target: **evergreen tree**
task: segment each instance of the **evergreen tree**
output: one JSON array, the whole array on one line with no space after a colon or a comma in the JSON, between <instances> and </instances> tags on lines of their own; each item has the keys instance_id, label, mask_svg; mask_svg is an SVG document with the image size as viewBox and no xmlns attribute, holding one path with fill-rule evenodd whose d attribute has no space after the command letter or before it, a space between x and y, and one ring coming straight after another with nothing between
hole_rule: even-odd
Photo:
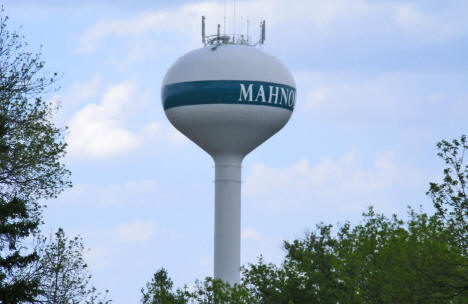
<instances>
[{"instance_id":1,"label":"evergreen tree","mask_svg":"<svg viewBox=\"0 0 468 304\"><path fill-rule=\"evenodd\" d=\"M41 293L35 300L35 303L54 304L108 304L112 302L106 299L90 284L91 276L83 256L85 248L81 237L77 236L70 238L66 236L64 231L60 228L54 235L49 238L39 238L37 252L40 258L33 272L39 282Z\"/></svg>"},{"instance_id":2,"label":"evergreen tree","mask_svg":"<svg viewBox=\"0 0 468 304\"><path fill-rule=\"evenodd\" d=\"M43 94L54 89L57 74L50 75L42 71L44 64L40 59L40 53L34 54L29 52L22 36L7 29L7 19L2 9L0 13L0 302L5 304L27 302L39 295L38 280L31 272L31 268L40 258L34 250L25 246L25 241L36 233L41 222L41 209L37 199L54 197L70 184L68 171L61 162L66 146L63 139L63 129L57 128L51 119L56 107L42 99Z\"/></svg>"}]
</instances>

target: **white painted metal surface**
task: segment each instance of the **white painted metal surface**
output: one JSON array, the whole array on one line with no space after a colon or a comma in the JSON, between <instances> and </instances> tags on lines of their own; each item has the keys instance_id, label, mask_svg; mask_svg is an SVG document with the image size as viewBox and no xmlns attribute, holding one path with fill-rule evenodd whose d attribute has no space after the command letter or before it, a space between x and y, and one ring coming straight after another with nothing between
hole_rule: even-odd
<instances>
[{"instance_id":1,"label":"white painted metal surface","mask_svg":"<svg viewBox=\"0 0 468 304\"><path fill-rule=\"evenodd\" d=\"M208 46L188 53L177 60L167 73L162 83L162 99L166 114L171 123L181 132L212 156L215 162L215 212L214 251L214 276L232 284L240 280L241 182L241 169L242 159L250 152L282 128L288 121L294 108L295 98L295 83L293 77L280 61L258 49L242 45L222 44L214 49Z\"/></svg>"},{"instance_id":2,"label":"white painted metal surface","mask_svg":"<svg viewBox=\"0 0 468 304\"><path fill-rule=\"evenodd\" d=\"M275 57L259 49L242 45L232 45L228 44L219 46L214 52L209 46L194 50L182 56L170 67L163 80L162 86L174 83L207 80L247 80L271 82L289 85L295 87L295 81L288 69Z\"/></svg>"}]
</instances>

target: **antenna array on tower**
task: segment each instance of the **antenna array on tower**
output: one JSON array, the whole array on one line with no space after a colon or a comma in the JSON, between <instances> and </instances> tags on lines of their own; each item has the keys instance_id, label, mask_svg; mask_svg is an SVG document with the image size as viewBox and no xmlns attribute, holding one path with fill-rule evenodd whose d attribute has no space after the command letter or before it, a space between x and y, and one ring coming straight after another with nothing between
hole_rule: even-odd
<instances>
[{"instance_id":1,"label":"antenna array on tower","mask_svg":"<svg viewBox=\"0 0 468 304\"><path fill-rule=\"evenodd\" d=\"M221 35L221 26L219 23L217 26L217 35L209 35L207 36L205 31L206 27L205 21L206 17L202 15L202 42L205 46L212 45L216 47L222 44L235 44L251 46L255 47L255 46L264 44L265 38L265 20L261 21L260 26L260 39L254 43L250 43L249 35L248 30L249 24L249 20L247 20L247 31L246 35L240 34L226 34L225 28L223 30L223 35ZM224 22L224 27L225 27L225 20Z\"/></svg>"}]
</instances>

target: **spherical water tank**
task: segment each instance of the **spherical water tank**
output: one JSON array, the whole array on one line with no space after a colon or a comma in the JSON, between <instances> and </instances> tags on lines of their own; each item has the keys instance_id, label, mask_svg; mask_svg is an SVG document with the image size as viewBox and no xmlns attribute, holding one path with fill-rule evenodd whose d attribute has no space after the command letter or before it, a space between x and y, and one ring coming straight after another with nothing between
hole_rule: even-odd
<instances>
[{"instance_id":1,"label":"spherical water tank","mask_svg":"<svg viewBox=\"0 0 468 304\"><path fill-rule=\"evenodd\" d=\"M241 168L242 158L282 128L288 121L294 109L296 95L295 82L290 72L279 60L259 49L247 45L225 44L210 45L190 52L178 59L169 69L162 83L162 102L166 115L174 127L211 155L215 162L215 183L214 276L232 284L239 280L240 255L240 200Z\"/></svg>"},{"instance_id":2,"label":"spherical water tank","mask_svg":"<svg viewBox=\"0 0 468 304\"><path fill-rule=\"evenodd\" d=\"M210 47L201 48L188 53L177 60L167 73L163 81L162 100L167 117L176 128L214 157L221 153L235 153L244 156L255 148L283 127L289 119L294 108L295 100L295 83L291 74L279 60L256 48L242 45L222 44L214 50Z\"/></svg>"}]
</instances>

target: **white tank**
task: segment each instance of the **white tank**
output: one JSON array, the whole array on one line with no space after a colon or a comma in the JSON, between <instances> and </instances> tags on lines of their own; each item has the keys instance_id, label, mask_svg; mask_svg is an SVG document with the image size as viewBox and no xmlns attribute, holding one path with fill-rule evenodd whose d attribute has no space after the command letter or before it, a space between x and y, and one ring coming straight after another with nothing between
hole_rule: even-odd
<instances>
[{"instance_id":1,"label":"white tank","mask_svg":"<svg viewBox=\"0 0 468 304\"><path fill-rule=\"evenodd\" d=\"M232 284L240 280L240 221L241 168L242 160L247 154L281 129L288 121L294 109L296 93L295 82L290 72L279 60L257 48L245 45L220 43L216 45L209 45L190 52L178 59L169 69L162 83L162 102L166 114L173 126L212 156L215 162L215 195L214 276Z\"/></svg>"}]
</instances>

